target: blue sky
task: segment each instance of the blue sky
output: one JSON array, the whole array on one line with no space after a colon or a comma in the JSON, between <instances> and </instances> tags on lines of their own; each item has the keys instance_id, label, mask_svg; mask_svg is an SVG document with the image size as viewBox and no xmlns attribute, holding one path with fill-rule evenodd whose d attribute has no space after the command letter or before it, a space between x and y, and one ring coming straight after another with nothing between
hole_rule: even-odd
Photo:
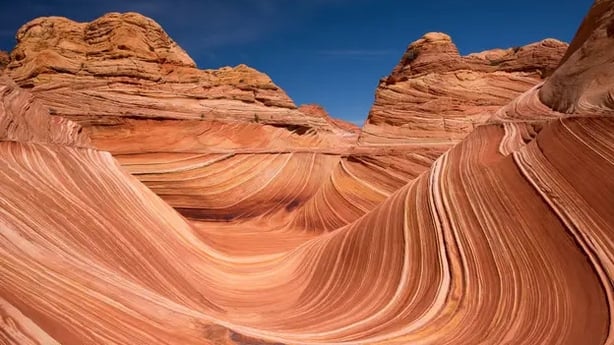
<instances>
[{"instance_id":1,"label":"blue sky","mask_svg":"<svg viewBox=\"0 0 614 345\"><path fill-rule=\"evenodd\" d=\"M266 73L293 98L296 104L315 103L323 105L331 115L361 124L366 117L374 98L374 92L379 79L387 75L398 62L408 44L430 31L441 31L450 34L462 54L498 47L502 48L523 45L549 36L569 42L593 2L588 0L517 0L513 1L401 0L185 0L164 1L120 0L96 1L58 0L0 1L0 49L9 50L14 46L14 34L21 25L36 17L52 15L64 16L79 21L90 21L107 12L137 11L156 20L192 57L200 68L213 68L244 63Z\"/></svg>"}]
</instances>

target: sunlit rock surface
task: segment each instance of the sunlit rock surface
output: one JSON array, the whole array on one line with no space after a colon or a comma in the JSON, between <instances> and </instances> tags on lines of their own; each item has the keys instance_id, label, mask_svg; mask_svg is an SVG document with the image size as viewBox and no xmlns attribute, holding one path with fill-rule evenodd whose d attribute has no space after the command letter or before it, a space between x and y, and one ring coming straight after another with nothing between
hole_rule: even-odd
<instances>
[{"instance_id":1,"label":"sunlit rock surface","mask_svg":"<svg viewBox=\"0 0 614 345\"><path fill-rule=\"evenodd\" d=\"M406 141L387 146L366 139L355 145L356 131L341 131L316 107L296 109L311 127L303 134L231 115L216 121L177 117L160 108L161 117L103 114L105 101L77 92L69 82L52 105L54 78L77 78L49 72L48 80L35 85L18 78L20 68L11 63L9 73L26 91L4 75L0 83L0 344L613 344L614 214L614 120L607 66L612 60L608 28L614 26L613 1L598 1L588 15L561 64L544 82L527 83L528 91L510 90L513 100L502 106L487 105L482 123L447 151L432 143ZM71 105L62 105L73 97L78 102L100 102L91 113L70 114ZM166 42L170 60L189 65L189 59L176 45ZM154 109L133 104L125 103L144 113Z\"/></svg>"},{"instance_id":2,"label":"sunlit rock surface","mask_svg":"<svg viewBox=\"0 0 614 345\"><path fill-rule=\"evenodd\" d=\"M264 74L244 65L213 70L199 70L191 59L153 20L136 13L111 13L89 23L78 23L62 17L47 17L36 19L24 25L17 33L17 45L11 53L11 61L7 67L7 74L23 88L27 88L49 107L51 114L74 120L83 126L95 142L101 141L100 147L114 151L103 142L107 135L133 136L136 142L144 138L138 130L150 131L151 127L172 125L178 120L200 121L199 131L216 131L219 122L249 128L249 123L266 124L289 137L294 133L311 133L309 140L298 140L295 145L310 146L315 142L335 140L336 136L328 138L333 129L327 119L317 116L309 116L299 111L290 98ZM216 148L257 147L261 145L267 147L268 143L242 143L242 134L233 137L234 131L228 131L211 140ZM134 120L152 119L145 128L133 129ZM173 133L177 136L194 136L190 133L179 133L181 128L174 128ZM254 133L253 137L258 137L260 133ZM228 143L218 142L226 139Z\"/></svg>"},{"instance_id":3,"label":"sunlit rock surface","mask_svg":"<svg viewBox=\"0 0 614 345\"><path fill-rule=\"evenodd\" d=\"M204 192L217 179L207 177L210 171L226 171L226 164L250 171L242 180L226 174L236 186L236 195L228 192L227 197L238 203L250 196L244 193L253 183L260 184L271 174L235 162L249 156L248 163L255 164L258 156L266 163L272 158L271 169L285 167L287 155L296 150L320 151L327 154L340 154L356 141L357 132L354 127L317 113L300 111L288 96L264 74L244 65L213 70L200 70L186 53L152 20L136 13L111 13L89 23L78 23L62 17L38 18L24 25L17 33L17 43L6 71L9 76L48 107L50 115L73 121L81 126L96 148L109 151L132 172L169 203L190 217L227 218L237 210L215 211L233 204ZM248 214L259 214L267 202L261 198L262 193L251 193ZM307 199L303 192L297 191L300 195L290 197L288 204L296 198ZM303 182L297 181L297 189L302 189ZM232 159L222 159L229 155L237 155Z\"/></svg>"},{"instance_id":4,"label":"sunlit rock surface","mask_svg":"<svg viewBox=\"0 0 614 345\"><path fill-rule=\"evenodd\" d=\"M8 52L4 51L0 51L0 72L8 65L9 61L9 56Z\"/></svg>"},{"instance_id":5,"label":"sunlit rock surface","mask_svg":"<svg viewBox=\"0 0 614 345\"><path fill-rule=\"evenodd\" d=\"M9 140L29 142L37 142L77 146L89 146L90 142L79 125L62 117L50 117L47 109L27 91L19 88L12 80L5 76L0 76L0 109L0 140Z\"/></svg>"},{"instance_id":6,"label":"sunlit rock surface","mask_svg":"<svg viewBox=\"0 0 614 345\"><path fill-rule=\"evenodd\" d=\"M392 145L421 143L452 146L481 124L496 110L541 81L556 68L568 45L553 39L548 39L521 47L490 50L461 57L449 35L432 32L411 44L389 77L381 80L377 89L375 102L363 127L360 142L366 144Z\"/></svg>"},{"instance_id":7,"label":"sunlit rock surface","mask_svg":"<svg viewBox=\"0 0 614 345\"><path fill-rule=\"evenodd\" d=\"M545 82L539 93L540 99L547 105L557 111L565 113L609 114L614 106L614 56L610 53L614 48L614 26L611 21L614 11L609 1L598 0L589 12L588 17L582 24L564 57L562 66L556 70L555 74Z\"/></svg>"},{"instance_id":8,"label":"sunlit rock surface","mask_svg":"<svg viewBox=\"0 0 614 345\"><path fill-rule=\"evenodd\" d=\"M341 135L356 135L360 133L360 128L356 125L350 122L339 119L334 118L330 116L326 110L322 106L315 104L304 104L297 109L308 116L320 117L326 119L333 127L337 127Z\"/></svg>"}]
</instances>

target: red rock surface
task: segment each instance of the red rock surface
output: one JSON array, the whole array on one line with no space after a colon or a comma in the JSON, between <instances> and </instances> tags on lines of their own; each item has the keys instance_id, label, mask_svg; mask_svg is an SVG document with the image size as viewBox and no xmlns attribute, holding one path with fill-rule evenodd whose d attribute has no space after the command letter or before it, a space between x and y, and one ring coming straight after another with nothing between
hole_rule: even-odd
<instances>
[{"instance_id":1,"label":"red rock surface","mask_svg":"<svg viewBox=\"0 0 614 345\"><path fill-rule=\"evenodd\" d=\"M614 101L613 97L614 89L614 57L608 54L614 47L614 42L611 38L614 34L614 27L609 19L614 15L614 11L610 5L609 1L598 0L579 29L576 35L563 59L562 66L544 83L539 92L540 100L553 109L563 113L573 113L610 114Z\"/></svg>"},{"instance_id":2,"label":"red rock surface","mask_svg":"<svg viewBox=\"0 0 614 345\"><path fill-rule=\"evenodd\" d=\"M448 35L441 33L429 33L410 45L399 63L388 77L381 80L377 89L375 102L363 127L360 142L364 144L407 144L424 143L449 146L457 142L490 117L493 112L539 82L557 66L567 47L565 43L552 39L548 39L518 48L496 49L460 57L456 47Z\"/></svg>"},{"instance_id":3,"label":"red rock surface","mask_svg":"<svg viewBox=\"0 0 614 345\"><path fill-rule=\"evenodd\" d=\"M341 135L360 134L360 128L353 123L339 119L334 118L330 116L326 110L322 106L315 104L304 104L297 109L308 116L320 117L326 119L333 127L337 127L340 131Z\"/></svg>"},{"instance_id":4,"label":"red rock surface","mask_svg":"<svg viewBox=\"0 0 614 345\"><path fill-rule=\"evenodd\" d=\"M192 216L209 214L218 218L219 212L210 210L226 207L208 202L201 179L191 179L191 184L183 181L187 176L206 176L212 153L220 157L241 152L280 156L290 151L317 148L323 152L336 153L345 151L356 139L355 129L322 115L301 112L287 95L264 74L244 65L213 70L200 70L186 53L152 20L136 13L119 14L111 13L89 23L78 23L62 17L38 18L24 25L17 33L17 45L12 52L7 74L49 108L50 113L78 123L97 148L110 151L132 172L173 206ZM250 210L248 214L259 214L262 210L260 197L255 194L255 199L246 202L260 211ZM236 212L227 210L224 217ZM256 182L263 176L253 175Z\"/></svg>"},{"instance_id":5,"label":"red rock surface","mask_svg":"<svg viewBox=\"0 0 614 345\"><path fill-rule=\"evenodd\" d=\"M122 126L126 118L177 119L258 122L294 129L331 131L329 124L323 118L306 116L297 110L291 99L264 74L244 65L213 70L198 70L191 58L152 20L136 13L110 13L90 23L78 23L62 17L48 17L36 19L24 25L17 33L17 44L11 55L8 73L21 87L27 88L59 115L76 121L88 128L102 126Z\"/></svg>"},{"instance_id":6,"label":"red rock surface","mask_svg":"<svg viewBox=\"0 0 614 345\"><path fill-rule=\"evenodd\" d=\"M0 71L1 71L8 65L9 61L9 56L8 52L2 51L0 51Z\"/></svg>"},{"instance_id":7,"label":"red rock surface","mask_svg":"<svg viewBox=\"0 0 614 345\"><path fill-rule=\"evenodd\" d=\"M78 124L64 118L49 116L49 110L45 107L27 91L19 88L12 80L5 76L0 76L0 103L4 106L0 107L0 140L45 143L85 147L89 146L90 141Z\"/></svg>"},{"instance_id":8,"label":"red rock surface","mask_svg":"<svg viewBox=\"0 0 614 345\"><path fill-rule=\"evenodd\" d=\"M258 122L211 121L210 126L220 133L240 131L226 142L201 144L225 135L200 136L188 131L202 121L175 119L165 133L153 120L125 119L92 142L111 146L116 154L78 144L101 126L70 132L78 124L45 112L47 99L42 90L22 91L6 78L1 79L0 157L0 342L10 344L599 344L613 343L614 215L614 112L606 79L590 81L608 58L604 58L612 38L602 33L614 24L614 1L599 1L589 13L561 65L550 77L490 114L488 119L447 152L424 140L385 147L365 141L359 145L334 147L314 140L314 147L300 146L304 136L267 137L270 142L249 143L255 131L279 130ZM311 117L326 120L322 111L310 106ZM176 211L199 218L190 221Z\"/></svg>"}]
</instances>

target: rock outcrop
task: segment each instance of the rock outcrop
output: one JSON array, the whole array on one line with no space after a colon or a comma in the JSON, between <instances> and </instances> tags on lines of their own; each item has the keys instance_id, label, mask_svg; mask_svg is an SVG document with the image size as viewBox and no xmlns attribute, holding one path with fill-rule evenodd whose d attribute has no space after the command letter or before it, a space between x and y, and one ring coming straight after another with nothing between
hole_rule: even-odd
<instances>
[{"instance_id":1,"label":"rock outcrop","mask_svg":"<svg viewBox=\"0 0 614 345\"><path fill-rule=\"evenodd\" d=\"M334 128L338 129L339 134L344 135L351 135L353 134L358 135L360 132L360 128L356 125L350 122L339 119L334 118L330 116L326 110L321 106L317 104L304 104L299 106L298 110L304 114L311 117L317 117L325 119L330 125Z\"/></svg>"},{"instance_id":2,"label":"rock outcrop","mask_svg":"<svg viewBox=\"0 0 614 345\"><path fill-rule=\"evenodd\" d=\"M2 51L0 51L0 72L8 65L9 61L9 56L8 52Z\"/></svg>"},{"instance_id":3,"label":"rock outcrop","mask_svg":"<svg viewBox=\"0 0 614 345\"><path fill-rule=\"evenodd\" d=\"M24 25L17 33L17 45L13 51L6 73L22 87L32 93L48 110L51 115L77 123L96 148L111 152L128 169L173 206L189 216L231 218L258 214L264 210L259 195L243 202L242 212L228 209L227 203L206 195L207 185L202 178L191 178L190 182L183 181L188 177L207 176L211 163L229 154L254 154L278 156L289 154L294 150L311 148L330 154L345 152L356 140L356 129L317 113L300 111L288 96L264 74L244 65L213 70L199 70L189 56L152 20L136 13L111 13L89 23L78 23L62 17L49 17L36 19ZM233 163L233 158L213 167L213 171L226 169L225 163ZM258 182L264 175L254 174L252 178ZM280 168L286 160L279 158Z\"/></svg>"},{"instance_id":4,"label":"rock outcrop","mask_svg":"<svg viewBox=\"0 0 614 345\"><path fill-rule=\"evenodd\" d=\"M551 77L544 84L539 92L540 100L554 110L567 114L574 113L609 114L614 108L614 56L608 53L614 49L614 26L611 20L614 13L609 1L598 0L592 8L576 35L563 59L562 64Z\"/></svg>"},{"instance_id":5,"label":"rock outcrop","mask_svg":"<svg viewBox=\"0 0 614 345\"><path fill-rule=\"evenodd\" d=\"M281 130L277 127L239 120L210 122L212 135L200 137L187 130L208 121L129 118L130 126L109 126L104 143L120 151L123 144L128 152L111 154L84 144L95 125L80 131L77 123L48 112L42 84L24 91L5 77L0 79L0 327L0 343L15 344L390 344L610 344L614 342L614 213L614 115L609 88L614 77L600 69L613 59L607 32L614 24L614 1L596 1L559 67L548 77L500 108L445 153L428 141L387 146L367 141L355 146L332 147L316 141L313 147L296 145L291 135L254 143L253 131ZM139 143L120 131L139 131L143 125L158 142ZM226 142L199 144L199 140L222 138L229 129L243 131ZM329 123L322 109L304 106L300 112ZM177 125L163 132L155 121ZM433 60L434 67L447 65L445 60ZM122 142L113 144L113 129ZM335 127L329 135L344 137ZM177 133L192 133L183 140ZM481 54L466 59L483 59Z\"/></svg>"},{"instance_id":6,"label":"rock outcrop","mask_svg":"<svg viewBox=\"0 0 614 345\"><path fill-rule=\"evenodd\" d=\"M64 118L50 116L47 109L27 91L19 88L12 80L5 76L0 76L0 104L4 105L0 109L0 141L13 141L56 144L83 147L89 146L89 139L78 124Z\"/></svg>"},{"instance_id":7,"label":"rock outcrop","mask_svg":"<svg viewBox=\"0 0 614 345\"><path fill-rule=\"evenodd\" d=\"M17 33L17 45L11 53L11 62L8 66L8 74L23 88L27 88L58 115L73 120L94 131L92 138L96 142L95 128L114 125L119 132L132 119L217 121L227 122L238 121L245 123L257 122L301 132L309 131L326 133L332 130L324 118L306 116L298 110L290 98L264 74L244 65L213 70L199 70L189 56L153 20L136 13L110 13L90 23L78 23L62 17L48 17L36 19L23 26Z\"/></svg>"},{"instance_id":8,"label":"rock outcrop","mask_svg":"<svg viewBox=\"0 0 614 345\"><path fill-rule=\"evenodd\" d=\"M496 110L541 81L555 69L567 48L566 44L553 39L548 39L521 47L505 49L495 49L462 57L448 35L441 33L429 33L420 39L410 44L398 65L394 68L390 76L381 80L377 89L375 102L363 127L360 142L364 144L406 144L427 143L449 146L457 142L490 117Z\"/></svg>"}]
</instances>

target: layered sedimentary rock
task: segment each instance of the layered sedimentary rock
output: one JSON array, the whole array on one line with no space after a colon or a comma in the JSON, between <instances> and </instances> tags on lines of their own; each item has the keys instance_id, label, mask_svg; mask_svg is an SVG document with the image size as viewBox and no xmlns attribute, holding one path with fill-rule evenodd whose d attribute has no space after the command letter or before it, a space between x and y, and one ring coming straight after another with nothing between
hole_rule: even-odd
<instances>
[{"instance_id":1,"label":"layered sedimentary rock","mask_svg":"<svg viewBox=\"0 0 614 345\"><path fill-rule=\"evenodd\" d=\"M81 126L95 147L111 152L132 172L176 208L184 210L186 215L204 215L203 208L210 217L234 218L235 210L213 211L220 208L229 209L224 202L213 205L204 200L212 198L201 192L209 185L197 176L208 176L208 166L214 162L224 161L212 168L224 170L226 163L234 164L234 159L222 159L229 154L260 154L264 163L270 159L282 165L273 164L270 171L249 175L257 182L286 163L283 158L295 149L315 148L329 154L344 152L356 139L356 129L334 120L327 115L299 110L288 96L264 74L244 65L213 70L200 70L186 53L152 20L135 13L120 14L112 12L90 23L78 23L62 17L38 18L24 25L17 33L17 45L13 51L6 73L22 87L27 89L48 108L52 116L73 121ZM249 204L256 208L242 213L255 214L261 201L257 195Z\"/></svg>"},{"instance_id":2,"label":"layered sedimentary rock","mask_svg":"<svg viewBox=\"0 0 614 345\"><path fill-rule=\"evenodd\" d=\"M496 110L541 81L554 70L567 48L566 44L553 39L548 39L521 47L490 50L461 57L456 47L448 35L441 33L429 33L410 45L399 63L388 77L381 80L377 89L375 102L363 127L360 142L364 144L427 144L449 146L457 142L488 118Z\"/></svg>"},{"instance_id":3,"label":"layered sedimentary rock","mask_svg":"<svg viewBox=\"0 0 614 345\"><path fill-rule=\"evenodd\" d=\"M336 127L342 131L340 131L342 135L358 134L360 132L360 128L353 123L331 117L328 113L322 106L315 104L304 104L299 107L298 110L310 117L318 117L326 119L333 127Z\"/></svg>"},{"instance_id":4,"label":"layered sedimentary rock","mask_svg":"<svg viewBox=\"0 0 614 345\"><path fill-rule=\"evenodd\" d=\"M291 99L264 74L244 65L213 70L199 70L189 56L152 20L136 13L111 13L89 23L78 23L62 17L39 18L24 25L17 33L17 44L11 55L8 73L21 87L28 88L59 115L72 119L87 126L122 126L125 119L144 118L161 120L170 119L209 120L259 122L303 130L331 130L324 118L306 116L299 112Z\"/></svg>"},{"instance_id":5,"label":"layered sedimentary rock","mask_svg":"<svg viewBox=\"0 0 614 345\"><path fill-rule=\"evenodd\" d=\"M162 143L166 151L179 152L192 152L196 149L252 148L273 149L310 146L337 147L348 140L339 140L333 131L337 129L325 118L300 112L289 97L264 74L244 65L213 70L199 70L191 59L153 20L135 13L111 13L89 23L78 23L62 17L39 18L24 25L17 33L17 45L11 53L11 62L7 68L7 74L23 88L27 88L50 109L50 114L72 120L80 124L98 147L118 154L114 143L121 142L122 150L134 153L155 152ZM152 134L157 132L172 132L172 136L160 135L151 143Z\"/></svg>"},{"instance_id":6,"label":"layered sedimentary rock","mask_svg":"<svg viewBox=\"0 0 614 345\"><path fill-rule=\"evenodd\" d=\"M0 72L8 65L9 61L9 56L8 52L0 50Z\"/></svg>"},{"instance_id":7,"label":"layered sedimentary rock","mask_svg":"<svg viewBox=\"0 0 614 345\"><path fill-rule=\"evenodd\" d=\"M151 120L130 119L133 132L142 124L159 142L152 140L121 153L122 145L137 145L121 132L113 143L111 125L105 142L119 152L113 155L88 144L87 131L74 122L52 114L36 92L20 89L8 79L0 79L0 250L0 342L10 344L557 344L613 344L614 214L614 114L606 78L590 82L597 68L611 60L602 56L613 39L602 32L614 23L614 1L598 1L570 46L572 50L550 77L490 114L488 119L447 152L426 142L384 147L377 145L297 147L291 135L274 139L280 150L271 150L273 143L247 143L253 131L276 130L259 122L238 125L219 120L218 132L245 130L231 138L247 137L245 143L231 141L198 146L193 134L182 140L176 133L198 125L196 121L176 120L164 137ZM300 110L328 121L317 107ZM173 152L178 145L192 145L191 151ZM195 202L181 196L192 191ZM554 93L562 84L569 92Z\"/></svg>"},{"instance_id":8,"label":"layered sedimentary rock","mask_svg":"<svg viewBox=\"0 0 614 345\"><path fill-rule=\"evenodd\" d=\"M588 17L594 19L583 22L564 57L562 66L556 70L555 74L544 83L539 92L539 96L541 101L556 111L564 113L573 113L610 114L614 101L614 57L608 53L614 49L614 42L610 37L614 35L614 28L609 20L614 14L613 10L608 1L599 0L591 9Z\"/></svg>"},{"instance_id":9,"label":"layered sedimentary rock","mask_svg":"<svg viewBox=\"0 0 614 345\"><path fill-rule=\"evenodd\" d=\"M608 206L614 201L607 179L597 190L590 181L611 174L614 153L609 145L585 146L586 138L597 138L599 143L613 142L612 121L606 117L557 121L545 126L530 142L508 155L500 154L499 144L507 135L515 135L494 124L477 129L467 140L437 161L431 171L391 195L384 203L355 223L274 256L235 257L219 253L206 237L197 237L193 229L160 199L122 171L110 155L92 150L9 142L0 144L3 159L1 199L3 278L0 291L6 340L19 343L131 343L240 344L241 334L278 343L452 343L539 343L606 344L610 311L606 300L610 294L612 225ZM244 246L271 246L267 231L251 238ZM581 164L559 154L571 149ZM216 329L211 323L218 323L233 330ZM70 181L93 181L84 187Z\"/></svg>"},{"instance_id":10,"label":"layered sedimentary rock","mask_svg":"<svg viewBox=\"0 0 614 345\"><path fill-rule=\"evenodd\" d=\"M0 107L0 140L6 140L32 142L37 142L86 147L90 145L89 139L78 124L64 118L49 116L47 109L27 91L19 88L12 80L5 76L0 76L0 103L4 106Z\"/></svg>"}]
</instances>

